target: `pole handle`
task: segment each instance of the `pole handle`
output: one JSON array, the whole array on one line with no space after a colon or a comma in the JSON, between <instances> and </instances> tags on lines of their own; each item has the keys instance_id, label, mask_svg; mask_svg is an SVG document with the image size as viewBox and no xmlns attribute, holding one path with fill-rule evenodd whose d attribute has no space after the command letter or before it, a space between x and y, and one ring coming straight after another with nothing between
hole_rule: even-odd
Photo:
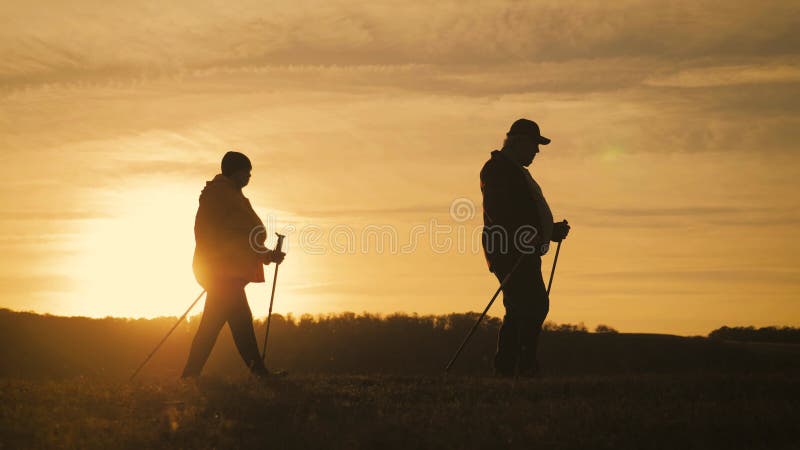
<instances>
[{"instance_id":1,"label":"pole handle","mask_svg":"<svg viewBox=\"0 0 800 450\"><path fill-rule=\"evenodd\" d=\"M278 238L278 239L277 243L273 251L280 252L282 251L283 241L286 236L278 233L275 234Z\"/></svg>"}]
</instances>

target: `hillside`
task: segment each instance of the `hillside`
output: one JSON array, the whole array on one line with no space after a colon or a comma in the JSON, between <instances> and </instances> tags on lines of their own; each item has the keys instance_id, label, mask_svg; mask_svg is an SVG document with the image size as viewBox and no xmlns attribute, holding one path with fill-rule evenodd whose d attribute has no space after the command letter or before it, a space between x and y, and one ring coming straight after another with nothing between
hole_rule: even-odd
<instances>
[{"instance_id":1,"label":"hillside","mask_svg":"<svg viewBox=\"0 0 800 450\"><path fill-rule=\"evenodd\" d=\"M283 368L293 373L341 373L439 374L475 319L476 314L453 314L445 316L419 316L393 315L384 317L347 313L315 318L306 315L297 321L273 315L268 357L269 366ZM545 375L562 376L575 375L695 372L767 372L799 369L800 346L791 344L745 343L705 338L650 334L590 333L571 327L550 326L542 335L540 358ZM0 310L0 378L61 378L79 376L117 380L125 380L175 322L175 318L142 319L136 320L110 318L100 319L58 317ZM181 325L142 372L144 379L177 377L185 360L198 320L192 320ZM454 374L489 374L499 320L491 317L483 323L453 369ZM246 373L225 327L210 360L205 373L224 376L238 376ZM256 334L261 340L264 332L263 322L256 322Z\"/></svg>"}]
</instances>

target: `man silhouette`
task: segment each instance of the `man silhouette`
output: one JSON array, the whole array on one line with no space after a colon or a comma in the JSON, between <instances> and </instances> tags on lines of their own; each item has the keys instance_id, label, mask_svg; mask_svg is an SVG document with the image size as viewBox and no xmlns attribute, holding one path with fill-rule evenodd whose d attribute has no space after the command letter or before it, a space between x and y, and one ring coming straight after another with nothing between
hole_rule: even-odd
<instances>
[{"instance_id":1,"label":"man silhouette","mask_svg":"<svg viewBox=\"0 0 800 450\"><path fill-rule=\"evenodd\" d=\"M489 268L501 282L511 273L509 280L503 288L503 303L506 311L499 334L494 364L495 374L508 377L517 373L524 376L535 376L539 369L536 353L542 325L549 310L549 301L541 270L541 255L547 253L550 241L560 241L566 238L570 228L566 221L554 223L551 211L539 186L527 169L539 151L539 145L549 145L550 139L543 137L537 124L527 119L520 119L512 124L501 150L491 151L491 157L482 168L480 175L483 204L484 229L482 243Z\"/></svg>"},{"instance_id":2,"label":"man silhouette","mask_svg":"<svg viewBox=\"0 0 800 450\"><path fill-rule=\"evenodd\" d=\"M196 244L193 260L193 271L198 281L207 291L205 306L197 333L194 338L182 378L198 377L209 356L222 326L227 322L231 330L237 349L252 373L260 378L270 375L260 356L254 331L252 314L243 288L250 282L264 282L263 265L272 262L279 264L285 256L282 252L275 252L264 248L265 233L262 222L241 190L249 183L252 167L250 160L243 153L227 152L221 161L221 173L208 182L200 195L194 229Z\"/></svg>"}]
</instances>

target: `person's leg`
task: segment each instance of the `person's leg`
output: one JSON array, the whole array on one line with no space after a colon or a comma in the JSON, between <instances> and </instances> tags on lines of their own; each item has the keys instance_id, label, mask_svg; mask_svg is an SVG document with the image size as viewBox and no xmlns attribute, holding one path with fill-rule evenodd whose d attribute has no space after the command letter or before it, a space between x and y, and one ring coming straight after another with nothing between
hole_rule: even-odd
<instances>
[{"instance_id":1,"label":"person's leg","mask_svg":"<svg viewBox=\"0 0 800 450\"><path fill-rule=\"evenodd\" d=\"M196 377L199 376L212 350L218 335L227 318L225 305L227 304L226 293L218 284L207 286L207 296L201 320L196 334L193 340L187 361L182 374L182 378Z\"/></svg>"},{"instance_id":2,"label":"person's leg","mask_svg":"<svg viewBox=\"0 0 800 450\"><path fill-rule=\"evenodd\" d=\"M494 366L496 374L509 376L514 374L521 351L520 347L524 340L521 334L528 330L523 329L528 326L526 301L531 274L535 265L530 260L537 257L528 254L503 288L503 302L506 312L498 336L497 350L494 361ZM505 278L507 272L498 271L495 274L500 282Z\"/></svg>"},{"instance_id":3,"label":"person's leg","mask_svg":"<svg viewBox=\"0 0 800 450\"><path fill-rule=\"evenodd\" d=\"M231 307L228 316L228 323L237 348L242 358L249 369L254 373L258 375L264 374L266 370L260 355L254 330L252 313L248 303L243 285L233 287L234 291L231 297Z\"/></svg>"},{"instance_id":4,"label":"person's leg","mask_svg":"<svg viewBox=\"0 0 800 450\"><path fill-rule=\"evenodd\" d=\"M523 301L524 323L521 327L521 341L519 369L521 373L534 374L538 372L539 366L537 356L539 338L541 333L542 327L549 310L549 301L548 296L541 272L541 259L536 257L529 271L530 277L522 288L524 292L520 295Z\"/></svg>"},{"instance_id":5,"label":"person's leg","mask_svg":"<svg viewBox=\"0 0 800 450\"><path fill-rule=\"evenodd\" d=\"M518 323L512 311L507 308L498 336L496 353L494 359L494 370L497 375L508 376L513 375L519 349L519 341L518 336L519 330Z\"/></svg>"}]
</instances>

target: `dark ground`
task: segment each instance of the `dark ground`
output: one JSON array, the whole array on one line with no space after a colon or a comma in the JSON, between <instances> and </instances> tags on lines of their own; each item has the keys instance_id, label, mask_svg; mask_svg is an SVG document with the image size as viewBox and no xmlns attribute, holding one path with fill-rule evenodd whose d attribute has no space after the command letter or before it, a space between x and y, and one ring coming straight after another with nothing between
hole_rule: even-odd
<instances>
[{"instance_id":1,"label":"dark ground","mask_svg":"<svg viewBox=\"0 0 800 450\"><path fill-rule=\"evenodd\" d=\"M800 376L796 373L762 373L754 374L666 374L574 377L516 381L482 377L444 376L368 376L338 375L294 376L266 384L247 379L204 378L198 383L100 383L84 378L56 381L0 381L0 448L348 448L547 448L670 449L747 448L781 449L800 448L796 422L800 414Z\"/></svg>"},{"instance_id":2,"label":"dark ground","mask_svg":"<svg viewBox=\"0 0 800 450\"><path fill-rule=\"evenodd\" d=\"M769 342L733 342L729 340L649 334L589 333L568 327L555 328L543 334L539 353L544 377L534 380L500 380L489 376L499 320L492 317L481 326L448 377L442 369L475 319L475 313L440 316L380 316L347 314L295 321L273 316L268 363L291 371L289 378L266 384L249 379L227 331L223 332L199 384L177 382L197 321L180 326L132 384L126 380L172 325L175 318L144 320L65 318L0 310L0 449L37 448L133 448L406 449L535 448L616 449L800 449L797 425L800 414L800 344ZM257 336L263 336L264 322L256 322Z\"/></svg>"}]
</instances>

